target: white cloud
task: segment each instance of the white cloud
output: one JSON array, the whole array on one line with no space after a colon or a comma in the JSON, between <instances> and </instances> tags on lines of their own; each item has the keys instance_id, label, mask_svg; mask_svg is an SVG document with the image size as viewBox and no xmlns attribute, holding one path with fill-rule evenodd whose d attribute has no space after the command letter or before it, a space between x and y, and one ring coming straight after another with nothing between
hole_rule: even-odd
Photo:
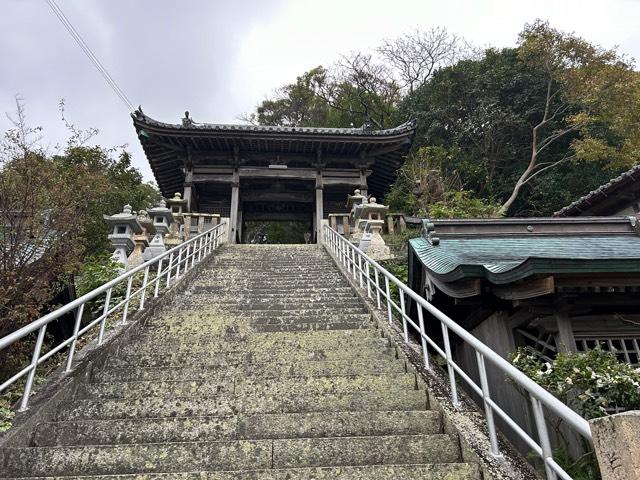
<instances>
[{"instance_id":1,"label":"white cloud","mask_svg":"<svg viewBox=\"0 0 640 480\"><path fill-rule=\"evenodd\" d=\"M618 44L623 52L640 58L640 34L636 28L640 13L640 2L629 0L611 0L605 3L597 0L540 0L534 3L509 0L365 0L312 0L212 2L207 0L172 1L166 0L109 0L57 0L64 11L135 105L142 104L148 114L164 121L177 122L187 108L196 121L231 122L242 112L251 111L265 96L310 68L335 62L341 54L375 47L382 38L395 36L418 27L443 26L479 45L512 46L525 22L540 18L549 19L553 26L579 34L606 47ZM68 116L80 126L95 126L102 132L97 141L107 146L129 143L136 165L151 179L147 163L125 109L47 7L40 0L5 0L0 21L0 110L12 112L14 94L24 95L32 122L42 125L53 142L64 138L64 129L58 119L57 101L66 98ZM6 128L9 122L0 118L0 128Z\"/></svg>"}]
</instances>

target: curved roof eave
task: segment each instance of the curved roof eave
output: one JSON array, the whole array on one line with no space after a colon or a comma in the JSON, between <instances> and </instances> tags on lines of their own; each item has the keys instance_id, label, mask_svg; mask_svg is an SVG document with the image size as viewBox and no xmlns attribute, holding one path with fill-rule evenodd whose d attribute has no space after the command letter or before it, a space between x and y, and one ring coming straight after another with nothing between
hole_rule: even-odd
<instances>
[{"instance_id":1,"label":"curved roof eave","mask_svg":"<svg viewBox=\"0 0 640 480\"><path fill-rule=\"evenodd\" d=\"M416 126L415 120L410 120L394 128L377 130L361 128L340 128L269 126L244 124L227 124L197 123L189 121L178 124L165 123L154 119L137 110L131 114L136 129L145 128L161 131L179 133L186 135L209 133L216 134L243 135L267 135L276 137L288 134L294 134L299 137L301 133L315 139L326 137L330 138L341 137L349 137L356 141L363 139L404 137L413 136Z\"/></svg>"}]
</instances>

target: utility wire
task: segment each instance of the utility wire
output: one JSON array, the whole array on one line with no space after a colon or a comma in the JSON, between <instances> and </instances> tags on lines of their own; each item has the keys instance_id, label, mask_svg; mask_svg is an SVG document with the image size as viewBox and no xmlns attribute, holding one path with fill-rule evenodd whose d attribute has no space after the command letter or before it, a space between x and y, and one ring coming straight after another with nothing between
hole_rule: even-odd
<instances>
[{"instance_id":1,"label":"utility wire","mask_svg":"<svg viewBox=\"0 0 640 480\"><path fill-rule=\"evenodd\" d=\"M79 33L74 27L56 3L55 0L45 0L53 12L96 68L107 83L130 111L134 111L135 109L133 105L124 92L118 85L86 43L84 41Z\"/></svg>"}]
</instances>

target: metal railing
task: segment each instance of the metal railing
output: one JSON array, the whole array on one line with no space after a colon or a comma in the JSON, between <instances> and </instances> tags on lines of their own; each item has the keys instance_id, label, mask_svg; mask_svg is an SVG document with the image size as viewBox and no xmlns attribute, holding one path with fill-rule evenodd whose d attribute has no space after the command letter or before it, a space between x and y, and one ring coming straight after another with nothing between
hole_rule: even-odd
<instances>
[{"instance_id":1,"label":"metal railing","mask_svg":"<svg viewBox=\"0 0 640 480\"><path fill-rule=\"evenodd\" d=\"M431 370L430 351L437 353L445 360L449 383L451 400L455 408L460 405L458 393L458 379L463 380L483 401L487 428L489 435L491 454L501 458L494 415L498 415L543 461L547 478L555 480L559 476L566 480L573 480L554 459L550 439L545 420L545 408L564 421L572 429L592 443L591 431L587 421L450 318L398 279L332 228L324 225L324 245L344 267L346 275L351 275L360 288L367 291L367 296L374 301L378 309L386 308L389 323L393 324L395 311L401 317L404 342L410 343L409 325L419 334L425 369ZM532 408L538 440L534 439L505 412L491 397L486 366L487 361L521 388L528 394ZM480 386L453 360L450 336L450 331L475 351L480 382ZM440 321L444 349L425 333L424 311ZM406 313L406 298L410 298L416 304L418 324ZM391 283L398 288L399 304L392 298Z\"/></svg>"},{"instance_id":2,"label":"metal railing","mask_svg":"<svg viewBox=\"0 0 640 480\"><path fill-rule=\"evenodd\" d=\"M78 340L93 328L99 326L96 343L102 345L108 318L120 310L122 314L120 324L126 324L131 301L137 301L137 309L143 311L148 288L152 290L153 297L158 297L162 291L167 289L189 270L209 256L220 244L220 238L223 234L225 224L221 223L181 244L130 270L86 294L0 339L0 351L37 331L37 338L33 349L31 363L0 385L0 393L26 375L27 376L18 411L26 411L33 386L37 367L68 346L65 371L70 372ZM75 312L75 319L73 335L42 355L42 350L47 326L52 322L71 312ZM104 294L104 304L101 314L86 325L82 326L83 313L88 302L100 299ZM123 299L111 307L111 302L119 286L124 288L127 284ZM137 274L142 274L142 285L134 291L134 278L141 280Z\"/></svg>"}]
</instances>

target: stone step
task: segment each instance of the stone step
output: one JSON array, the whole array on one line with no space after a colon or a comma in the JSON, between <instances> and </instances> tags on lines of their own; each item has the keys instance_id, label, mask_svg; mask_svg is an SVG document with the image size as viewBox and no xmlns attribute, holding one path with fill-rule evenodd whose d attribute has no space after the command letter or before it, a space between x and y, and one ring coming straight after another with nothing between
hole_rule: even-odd
<instances>
[{"instance_id":1,"label":"stone step","mask_svg":"<svg viewBox=\"0 0 640 480\"><path fill-rule=\"evenodd\" d=\"M337 478L345 480L481 480L482 477L478 465L467 463L432 463L432 464L346 466L336 467L315 467L284 469L273 469L246 471L203 471L183 473L168 473L95 476L31 477L35 480L86 480L90 478L96 480L255 480L333 480Z\"/></svg>"},{"instance_id":2,"label":"stone step","mask_svg":"<svg viewBox=\"0 0 640 480\"><path fill-rule=\"evenodd\" d=\"M191 344L208 343L208 349L217 348L224 349L228 346L247 345L254 343L267 343L259 341L261 336L272 335L278 335L277 331L271 332L260 327L266 325L289 325L293 329L286 338L290 344L303 345L309 341L309 347L320 344L315 340L303 337L297 341L294 337L299 334L304 336L315 333L325 333L336 339L339 334L346 333L352 335L357 332L363 332L362 337L377 337L381 334L375 329L375 325L369 317L360 316L355 318L346 318L341 321L332 319L319 321L315 318L297 319L270 318L266 317L250 319L246 319L240 330L221 331L215 327L182 325L159 326L155 328L149 328L145 333L140 335L140 344L136 345L123 346L122 348L136 348L140 346L157 349L161 341L166 347L176 348L181 347L191 348ZM352 347L359 342L355 338L350 342ZM175 339L181 335L182 340ZM340 328L334 328L340 323Z\"/></svg>"},{"instance_id":3,"label":"stone step","mask_svg":"<svg viewBox=\"0 0 640 480\"><path fill-rule=\"evenodd\" d=\"M248 301L213 301L205 297L193 297L181 304L186 312L202 311L203 309L211 314L239 317L270 314L288 316L308 316L312 315L323 316L331 315L336 316L349 315L355 313L364 313L366 310L364 305L354 299L350 299L344 302L324 301L292 302L252 303Z\"/></svg>"},{"instance_id":4,"label":"stone step","mask_svg":"<svg viewBox=\"0 0 640 480\"><path fill-rule=\"evenodd\" d=\"M220 260L212 264L202 271L207 275L217 272L224 271L234 271L245 274L248 272L277 272L290 273L297 272L303 274L321 272L329 272L336 273L335 265L330 260L318 259L303 263L293 262L272 263L274 262L254 262L246 263L230 260Z\"/></svg>"},{"instance_id":5,"label":"stone step","mask_svg":"<svg viewBox=\"0 0 640 480\"><path fill-rule=\"evenodd\" d=\"M5 470L8 475L40 476L45 475L93 475L191 471L204 470L252 470L256 469L370 465L383 464L452 463L461 461L457 438L446 434L412 435L289 439L169 443L153 443L130 445L79 446L11 448L6 449Z\"/></svg>"},{"instance_id":6,"label":"stone step","mask_svg":"<svg viewBox=\"0 0 640 480\"><path fill-rule=\"evenodd\" d=\"M349 360L340 362L312 361L293 363L275 363L268 361L257 363L244 363L222 367L212 366L139 367L129 365L115 368L111 366L102 370L94 371L92 382L109 382L114 381L127 382L132 381L169 380L173 381L184 380L214 380L232 377L263 378L275 378L326 376L336 375L341 376L368 375L389 374L394 373L400 375L405 373L405 365L403 361L372 357L371 361L367 362Z\"/></svg>"},{"instance_id":7,"label":"stone step","mask_svg":"<svg viewBox=\"0 0 640 480\"><path fill-rule=\"evenodd\" d=\"M66 405L57 413L56 420L144 418L199 416L228 416L237 414L335 412L344 411L401 411L426 410L427 400L425 391L404 389L392 392L372 392L362 391L355 393L308 395L289 395L285 397L279 394L270 395L261 393L253 395L233 395L205 397L183 397L173 396L169 397L147 396L136 398L79 399Z\"/></svg>"},{"instance_id":8,"label":"stone step","mask_svg":"<svg viewBox=\"0 0 640 480\"><path fill-rule=\"evenodd\" d=\"M198 331L204 333L208 331L213 332L223 329L228 331L243 330L247 331L251 321L265 318L297 320L301 323L305 321L318 322L330 322L342 319L357 320L371 319L371 315L360 308L354 308L342 315L327 309L315 309L304 311L267 311L263 310L249 311L232 311L228 309L218 312L209 312L198 319L189 318L189 311L173 312L150 321L145 326L145 330L152 334L169 328L175 335L187 330Z\"/></svg>"},{"instance_id":9,"label":"stone step","mask_svg":"<svg viewBox=\"0 0 640 480\"><path fill-rule=\"evenodd\" d=\"M340 285L324 287L316 287L312 289L305 285L297 284L288 288L284 288L272 286L264 286L260 288L249 288L245 286L229 285L228 283L216 285L208 285L200 283L200 287L193 287L193 292L198 288L207 288L201 292L213 294L235 294L247 296L258 297L269 295L289 295L293 296L298 295L332 295L335 293L348 293L353 295L353 290L347 285L344 286Z\"/></svg>"},{"instance_id":10,"label":"stone step","mask_svg":"<svg viewBox=\"0 0 640 480\"><path fill-rule=\"evenodd\" d=\"M277 299L260 297L253 298L239 297L220 297L222 296L213 297L209 294L198 295L193 294L182 301L188 305L191 301L204 302L212 309L225 309L229 308L233 311L238 310L291 310L295 311L300 309L315 308L332 308L338 315L345 308L349 308L356 307L360 309L364 308L361 300L353 296L337 298L333 297L316 297L308 296L305 298L300 298L282 297Z\"/></svg>"},{"instance_id":11,"label":"stone step","mask_svg":"<svg viewBox=\"0 0 640 480\"><path fill-rule=\"evenodd\" d=\"M192 442L222 440L340 437L351 436L398 435L433 434L442 432L441 416L437 411L418 411L345 412L243 415L224 417L189 417L51 422L38 424L33 437L33 446L100 445L176 442Z\"/></svg>"},{"instance_id":12,"label":"stone step","mask_svg":"<svg viewBox=\"0 0 640 480\"><path fill-rule=\"evenodd\" d=\"M334 331L358 329L367 329L371 328L371 319L364 321L348 321L324 322L284 323L280 322L264 323L254 323L253 327L258 333L275 332L294 332L317 331Z\"/></svg>"},{"instance_id":13,"label":"stone step","mask_svg":"<svg viewBox=\"0 0 640 480\"><path fill-rule=\"evenodd\" d=\"M237 329L215 328L215 324L209 329L205 323L199 330L197 325L178 325L173 324L158 328L146 327L143 334L138 335L139 342L156 341L168 342L172 338L190 348L194 344L199 341L207 344L209 348L223 351L245 349L251 350L256 348L269 349L279 345L285 346L295 349L337 348L354 347L364 342L359 350L372 347L365 339L380 339L380 332L374 329L361 329L349 331L329 332L323 331L285 334L267 333L258 335L252 332L248 324L240 325ZM120 350L136 349L137 345L123 345ZM154 348L158 347L157 343Z\"/></svg>"},{"instance_id":14,"label":"stone step","mask_svg":"<svg viewBox=\"0 0 640 480\"><path fill-rule=\"evenodd\" d=\"M304 377L293 377L281 379L277 383L270 379L240 377L215 381L198 380L190 381L147 381L94 383L80 385L77 391L78 398L139 398L147 395L168 397L173 396L185 397L194 396L234 395L238 396L255 394L291 396L296 395L346 394L356 392L386 392L404 389L416 389L416 378L413 374L395 375L379 375Z\"/></svg>"},{"instance_id":15,"label":"stone step","mask_svg":"<svg viewBox=\"0 0 640 480\"><path fill-rule=\"evenodd\" d=\"M370 350L354 345L352 350L344 349L302 348L290 349L285 346L280 346L264 351L258 348L243 350L231 350L223 351L204 343L194 345L184 345L177 349L172 349L170 353L160 353L155 349L146 351L137 346L128 347L116 356L110 357L105 363L107 367L122 367L126 368L134 366L159 367L182 366L197 366L213 368L230 368L237 365L247 365L250 369L253 364L268 362L275 364L300 361L330 361L351 362L354 358L354 352L358 352L356 357L358 361L374 361L378 359L396 359L395 349L390 347L382 349ZM379 341L383 344L387 345L387 340L372 338L371 340Z\"/></svg>"}]
</instances>

